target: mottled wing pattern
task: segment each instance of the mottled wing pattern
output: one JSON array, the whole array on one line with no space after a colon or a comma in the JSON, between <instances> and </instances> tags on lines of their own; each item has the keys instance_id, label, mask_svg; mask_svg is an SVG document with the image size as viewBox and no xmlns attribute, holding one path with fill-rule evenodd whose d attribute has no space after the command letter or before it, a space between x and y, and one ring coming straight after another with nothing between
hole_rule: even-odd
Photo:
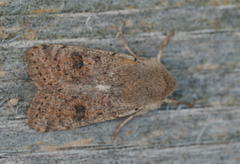
<instances>
[{"instance_id":1,"label":"mottled wing pattern","mask_svg":"<svg viewBox=\"0 0 240 164\"><path fill-rule=\"evenodd\" d=\"M39 89L43 89L43 88L48 86L52 86L60 81L80 81L83 83L91 83L93 79L95 84L102 79L107 73L112 70L123 66L127 64L134 64L133 57L123 54L99 50L85 48L72 46L54 45L46 44L44 45L37 45L33 47L26 51L25 60L28 65L28 71L35 82Z\"/></svg>"},{"instance_id":2,"label":"mottled wing pattern","mask_svg":"<svg viewBox=\"0 0 240 164\"><path fill-rule=\"evenodd\" d=\"M119 86L119 80L115 74L123 67L139 63L131 56L105 51L71 46L55 45L37 45L26 51L25 60L28 65L28 71L37 86L40 90L36 95L32 103L28 113L28 119L27 123L30 127L35 129L40 132L52 131L78 127L94 123L105 121L132 114L138 110L137 105L124 102L121 95L121 86Z\"/></svg>"},{"instance_id":3,"label":"mottled wing pattern","mask_svg":"<svg viewBox=\"0 0 240 164\"><path fill-rule=\"evenodd\" d=\"M129 105L121 103L117 97L118 91L110 91L110 93L100 93L97 89L91 88L88 92L84 92L85 86L69 83L61 83L53 87L49 87L42 90L37 93L32 103L28 113L28 119L27 123L30 127L35 129L39 132L53 131L57 130L61 130L78 127L94 123L101 122L108 120L114 119L120 116L124 116L129 115L135 112L137 108L133 105Z\"/></svg>"}]
</instances>

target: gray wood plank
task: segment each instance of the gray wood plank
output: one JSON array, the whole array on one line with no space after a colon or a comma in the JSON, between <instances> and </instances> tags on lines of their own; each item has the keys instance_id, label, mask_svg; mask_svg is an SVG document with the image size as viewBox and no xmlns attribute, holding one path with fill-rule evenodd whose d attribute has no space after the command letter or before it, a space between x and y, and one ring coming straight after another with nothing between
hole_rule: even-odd
<instances>
[{"instance_id":1,"label":"gray wood plank","mask_svg":"<svg viewBox=\"0 0 240 164\"><path fill-rule=\"evenodd\" d=\"M228 163L240 163L239 153L240 139L240 112L239 107L240 103L240 51L239 46L240 40L239 1L218 1L214 0L194 1L177 0L161 1L151 0L115 1L101 0L77 1L73 0L67 1L13 1L0 1L0 155L0 163L165 163ZM195 107L191 109L185 106L178 107L174 105L168 106L164 105L159 109L134 118L121 129L113 143L109 140L115 129L125 118L121 118L114 120L69 130L46 133L38 133L26 126L27 112L32 100L38 89L30 78L23 60L24 51L33 45L47 43L73 45L123 53L128 53L118 37L118 28L122 26L125 39L130 48L138 55L144 57L155 57L168 31L175 31L164 51L163 64L176 77L178 84L177 90L173 93L172 98L193 103ZM20 98L16 106L9 105L9 101L14 98Z\"/></svg>"},{"instance_id":2,"label":"gray wood plank","mask_svg":"<svg viewBox=\"0 0 240 164\"><path fill-rule=\"evenodd\" d=\"M141 10L137 9L131 10L113 11L98 13L77 13L33 15L19 15L0 17L2 35L0 35L1 39L5 38L5 44L16 40L33 40L38 39L40 40L66 38L91 37L98 38L114 37L118 31L119 27L123 25L125 34L137 34L155 32L183 31L187 31L209 29L238 29L240 25L239 15L240 16L240 5L231 5L233 6L207 7L198 7L200 8L192 7L179 8L163 9L151 9Z\"/></svg>"},{"instance_id":3,"label":"gray wood plank","mask_svg":"<svg viewBox=\"0 0 240 164\"><path fill-rule=\"evenodd\" d=\"M48 163L59 163L63 164L74 163L136 163L156 163L167 164L171 163L176 164L180 164L184 163L189 164L201 163L208 164L224 163L239 164L239 153L240 142L236 143L214 145L198 145L188 146L187 148L179 146L180 147L162 149L154 147L138 147L126 146L124 147L118 146L102 149L104 150L94 148L88 149L84 148L82 149L69 149L56 152L51 152L35 153L18 156L17 155L13 156L8 159L2 159L2 162L11 163Z\"/></svg>"},{"instance_id":4,"label":"gray wood plank","mask_svg":"<svg viewBox=\"0 0 240 164\"><path fill-rule=\"evenodd\" d=\"M21 117L1 117L0 120L1 137L0 142L1 147L0 150L1 157L0 162L18 162L27 163L38 162L42 163L49 162L63 162L107 163L111 161L117 162L131 161L145 163L153 163L161 161L167 163L171 161L174 163L182 163L184 159L189 163L198 163L202 162L207 163L235 163L239 162L240 131L239 127L240 121L239 119L240 113L239 107L221 107L217 108L199 108L174 111L160 111L162 110L148 112L142 116L136 117L121 130L112 144L110 138L116 127L123 119L119 119L87 126L71 130L46 133L38 133L25 125L25 119Z\"/></svg>"},{"instance_id":5,"label":"gray wood plank","mask_svg":"<svg viewBox=\"0 0 240 164\"><path fill-rule=\"evenodd\" d=\"M193 7L215 6L226 5L239 5L239 0L234 1L234 0L227 1L205 0L197 0L193 1L183 0L170 0L166 1L166 0L161 1L157 0L133 0L129 1L125 0L116 0L112 1L106 0L90 0L86 1L82 0L55 1L47 0L36 1L32 0L26 1L11 0L11 1L4 0L0 2L0 15L25 15L32 14L57 13L68 13L91 12L101 12L118 10L135 9L139 9L143 10L143 9L166 8L179 8L192 6Z\"/></svg>"}]
</instances>

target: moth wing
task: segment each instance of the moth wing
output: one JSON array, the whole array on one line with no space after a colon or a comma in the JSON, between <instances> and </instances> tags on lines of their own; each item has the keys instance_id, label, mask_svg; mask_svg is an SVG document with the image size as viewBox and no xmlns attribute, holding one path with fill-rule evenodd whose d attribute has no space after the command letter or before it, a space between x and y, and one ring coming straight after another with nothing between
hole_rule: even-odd
<instances>
[{"instance_id":1,"label":"moth wing","mask_svg":"<svg viewBox=\"0 0 240 164\"><path fill-rule=\"evenodd\" d=\"M35 129L40 132L60 130L78 127L90 124L104 121L126 116L135 112L139 109L134 103L126 103L121 92L121 88L116 74L121 68L141 62L141 60L135 62L133 56L106 51L71 46L55 45L36 45L26 51L25 60L28 65L28 71L35 83L41 91L38 92L35 97L28 112L28 119L27 123L30 127Z\"/></svg>"},{"instance_id":2,"label":"moth wing","mask_svg":"<svg viewBox=\"0 0 240 164\"><path fill-rule=\"evenodd\" d=\"M106 73L110 69L115 68L114 64L132 64L136 63L133 57L128 55L105 51L79 47L50 44L43 44L34 46L26 51L25 57L25 63L28 64L28 71L38 88L41 89L57 84L61 81L80 81L83 83L92 82L92 80L97 78L101 78L102 73ZM97 77L98 73L100 75Z\"/></svg>"},{"instance_id":3,"label":"moth wing","mask_svg":"<svg viewBox=\"0 0 240 164\"><path fill-rule=\"evenodd\" d=\"M96 88L89 88L89 92L82 93L86 86L83 86L78 84L66 82L67 83L61 83L52 87L48 87L38 92L35 97L29 109L28 114L28 118L27 122L28 126L40 132L44 132L60 130L79 127L90 124L114 119L119 116L121 117L132 114L136 111L137 107L134 105L128 105L124 103L120 103L120 99L114 93L114 89L110 90L113 94L99 92ZM91 95L94 94L94 96Z\"/></svg>"}]
</instances>

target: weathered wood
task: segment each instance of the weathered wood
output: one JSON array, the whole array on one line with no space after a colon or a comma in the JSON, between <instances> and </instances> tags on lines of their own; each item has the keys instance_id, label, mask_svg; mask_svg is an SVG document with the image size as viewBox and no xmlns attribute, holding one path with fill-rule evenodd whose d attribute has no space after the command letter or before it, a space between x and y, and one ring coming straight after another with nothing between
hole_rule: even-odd
<instances>
[{"instance_id":1,"label":"weathered wood","mask_svg":"<svg viewBox=\"0 0 240 164\"><path fill-rule=\"evenodd\" d=\"M0 17L0 22L2 22L1 32L3 31L1 38L4 38L10 32L4 43L12 42L12 38L19 37L14 40L24 39L29 40L41 39L40 40L63 38L76 38L80 37L103 38L115 36L120 26L124 25L124 34L140 34L146 32L155 32L162 31L166 32L173 31L187 31L209 29L234 29L240 27L240 22L239 18L240 14L240 5L232 5L234 6L208 7L202 7L198 8L194 7L185 8L161 9L132 10L112 11L94 14L95 13L80 13L72 14L74 13L62 14L49 14L13 16Z\"/></svg>"},{"instance_id":2,"label":"weathered wood","mask_svg":"<svg viewBox=\"0 0 240 164\"><path fill-rule=\"evenodd\" d=\"M33 130L27 127L24 119L13 116L7 118L1 117L0 127L2 132L0 141L1 149L1 162L10 162L17 161L25 163L39 162L43 163L48 162L68 162L82 162L87 160L90 163L102 163L107 163L111 161L117 161L121 162L128 161L147 163L148 162L153 163L159 161L166 162L175 161L172 163L182 163L184 159L188 163L196 163L200 162L207 163L235 163L239 160L240 132L239 134L240 114L239 107L224 107L220 108L202 108L188 109L176 111L152 111L142 116L136 117L123 128L117 136L115 142L111 143L110 138L115 128L124 118L83 127L72 130L44 133L37 133Z\"/></svg>"},{"instance_id":3,"label":"weathered wood","mask_svg":"<svg viewBox=\"0 0 240 164\"><path fill-rule=\"evenodd\" d=\"M71 0L66 2L45 0L41 1L0 1L0 8L0 143L0 163L177 163L240 163L240 131L239 127L240 121L240 51L239 47L240 43L239 19L240 13L239 1L220 1L212 0L191 2L183 0L179 1L136 0L130 1L120 0L110 1L106 0L98 1L94 0L80 1ZM176 111L177 106L170 106L170 110L166 110L166 103L159 109L134 118L121 129L113 143L109 141L116 127L126 118L123 118L70 130L45 133L38 133L26 126L27 111L35 94L38 90L29 76L23 59L24 51L34 45L44 43L63 44L93 48L124 53L128 53L118 37L118 29L122 26L125 40L134 53L140 56L155 58L168 31L175 31L164 51L163 60L164 65L177 78L178 86L171 98L194 103L194 108L190 109L185 106ZM19 98L18 104L14 106L9 103L12 98Z\"/></svg>"},{"instance_id":4,"label":"weathered wood","mask_svg":"<svg viewBox=\"0 0 240 164\"><path fill-rule=\"evenodd\" d=\"M197 0L193 1L183 0L170 0L166 1L166 0L161 1L157 0L130 0L132 1L124 0L116 0L112 1L106 0L87 0L89 1L81 0L58 1L44 0L40 1L30 0L26 2L15 0L10 1L2 0L0 3L0 15L27 15L32 14L55 13L74 13L91 12L95 13L96 12L101 12L118 10L135 9L139 9L144 10L144 9L167 8L180 8L192 6L193 7L215 6L228 5L236 5L240 3L239 1L229 0L218 1L214 0Z\"/></svg>"}]
</instances>

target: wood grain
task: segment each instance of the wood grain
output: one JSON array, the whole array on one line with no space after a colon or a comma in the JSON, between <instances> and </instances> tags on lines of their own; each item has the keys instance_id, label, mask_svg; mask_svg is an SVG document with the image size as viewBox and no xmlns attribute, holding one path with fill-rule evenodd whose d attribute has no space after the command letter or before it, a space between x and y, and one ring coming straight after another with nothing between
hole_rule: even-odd
<instances>
[{"instance_id":1,"label":"wood grain","mask_svg":"<svg viewBox=\"0 0 240 164\"><path fill-rule=\"evenodd\" d=\"M239 46L240 40L239 1L218 1L214 0L202 1L176 1L172 0L159 2L155 0L113 1L78 1L72 0L64 3L60 1L34 1L4 1L0 7L0 144L0 163L129 163L217 163L239 163L240 134L239 124L240 112L240 73L240 51ZM112 144L110 138L115 129L125 118L118 119L71 130L38 134L26 125L27 111L35 94L39 91L29 76L23 57L25 50L34 45L41 44L57 44L77 46L123 53L128 53L118 37L118 29L122 26L123 34L127 44L136 55L147 57L155 57L158 53L162 43L169 31L174 31L174 35L170 39L163 53L163 64L177 79L178 86L171 98L194 103L194 108L190 109L183 106L177 110L177 106L162 106L159 110L149 112L141 116L136 117L122 128ZM14 107L8 102L14 98L20 99Z\"/></svg>"}]
</instances>

